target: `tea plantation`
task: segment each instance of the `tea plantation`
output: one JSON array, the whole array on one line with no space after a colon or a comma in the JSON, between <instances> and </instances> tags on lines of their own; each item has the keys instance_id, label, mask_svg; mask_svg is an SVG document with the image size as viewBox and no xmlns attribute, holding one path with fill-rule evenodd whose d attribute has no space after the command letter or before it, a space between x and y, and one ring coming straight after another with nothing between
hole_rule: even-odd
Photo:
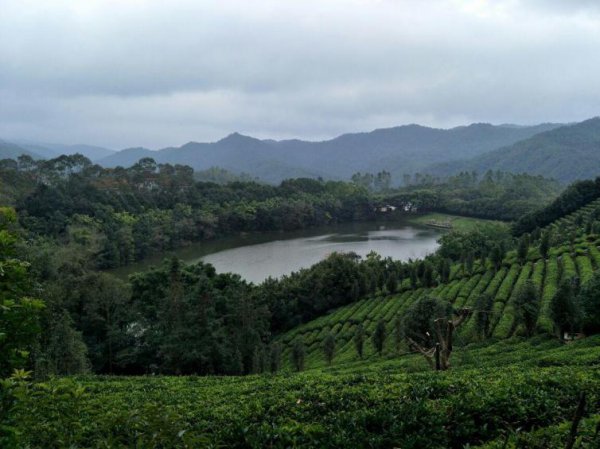
<instances>
[{"instance_id":1,"label":"tea plantation","mask_svg":"<svg viewBox=\"0 0 600 449\"><path fill-rule=\"evenodd\" d=\"M300 373L238 377L102 377L56 379L44 383L30 384L25 380L10 380L17 403L13 423L22 447L42 448L65 447L162 447L334 447L411 448L484 447L563 447L580 392L586 392L588 407L578 433L578 447L597 447L597 425L600 415L600 337L590 337L565 346L552 339L537 337L531 340L513 339L490 345L456 350L454 369L446 372L430 372L422 357L414 355L372 363L358 363Z\"/></svg>"},{"instance_id":2,"label":"tea plantation","mask_svg":"<svg viewBox=\"0 0 600 449\"><path fill-rule=\"evenodd\" d=\"M476 262L470 273L460 265L453 265L450 282L431 288L410 289L410 280L404 280L399 293L394 295L372 297L338 309L280 336L278 340L283 346L283 360L291 369L290 356L294 342L302 341L306 348L305 368L323 367L327 364L323 349L323 341L330 333L335 339L335 349L334 364L353 361L359 359L353 341L357 325L363 325L366 340L371 335L380 319L386 323L387 335L383 356L392 356L409 350L403 343L398 347L394 338L395 329L394 322L413 304L423 297L435 297L452 303L455 308L467 307L476 312L476 301L483 294L493 296L491 315L491 339L502 339L522 334L523 329L518 326L515 320L514 302L520 289L527 280L532 280L538 290L540 301L540 310L537 327L539 332L552 333L553 327L549 314L549 306L561 280L576 277L582 285L590 279L594 271L600 268L600 235L586 232L584 224L600 216L600 201L598 200L550 225L557 241L554 247L550 248L547 258L543 258L535 245L531 245L525 261L518 262L516 251L509 252L499 269ZM476 341L474 314L471 314L456 336L456 343L460 345ZM367 341L364 346L364 359L376 359L375 349Z\"/></svg>"}]
</instances>

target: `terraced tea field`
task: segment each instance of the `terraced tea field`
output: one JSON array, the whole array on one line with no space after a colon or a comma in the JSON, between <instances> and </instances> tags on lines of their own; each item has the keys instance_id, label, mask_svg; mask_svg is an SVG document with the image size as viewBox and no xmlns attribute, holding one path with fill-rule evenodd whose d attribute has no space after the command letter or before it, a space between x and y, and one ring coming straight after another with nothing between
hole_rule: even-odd
<instances>
[{"instance_id":1,"label":"terraced tea field","mask_svg":"<svg viewBox=\"0 0 600 449\"><path fill-rule=\"evenodd\" d=\"M549 315L549 304L561 280L576 277L582 282L587 281L600 266L600 238L593 234L576 237L572 243L551 248L547 259L542 258L537 247L531 246L525 263L518 263L515 251L508 253L500 269L496 271L490 264L484 266L476 263L471 274L466 272L458 265L453 266L450 281L432 288L422 288L412 289L408 280L404 280L399 293L389 296L382 295L368 298L338 309L313 321L296 328L278 338L283 347L283 362L289 369L292 344L299 338L304 342L306 349L306 369L321 367L326 364L323 352L323 341L330 332L335 338L336 346L333 364L352 361L358 358L354 345L353 338L357 325L362 324L367 338L372 334L378 321L382 319L386 322L387 335L383 355L392 356L398 353L394 337L394 320L419 299L428 296L448 301L456 308L468 307L475 311L475 305L479 296L486 293L494 298L491 319L491 334L493 338L504 339L521 333L522 329L515 325L514 305L516 294L527 280L532 280L538 290L540 301L540 313L538 321L538 329L543 332L552 333L552 325ZM459 345L476 341L473 313L459 330L456 341ZM564 223L575 223L578 216L591 215L600 206L600 202L595 202L593 207L586 207L581 211L566 218ZM364 347L366 359L374 357L376 352L367 340ZM402 346L398 351L405 352L406 348Z\"/></svg>"}]
</instances>

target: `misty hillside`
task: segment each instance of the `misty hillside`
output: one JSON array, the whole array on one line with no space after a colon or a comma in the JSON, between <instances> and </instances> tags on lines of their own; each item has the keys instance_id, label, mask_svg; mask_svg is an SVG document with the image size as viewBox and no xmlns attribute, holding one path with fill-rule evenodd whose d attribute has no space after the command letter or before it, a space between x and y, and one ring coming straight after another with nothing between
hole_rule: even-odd
<instances>
[{"instance_id":1,"label":"misty hillside","mask_svg":"<svg viewBox=\"0 0 600 449\"><path fill-rule=\"evenodd\" d=\"M44 157L37 153L11 142L0 139L0 159L16 159L20 156L25 154L37 159Z\"/></svg>"},{"instance_id":2,"label":"misty hillside","mask_svg":"<svg viewBox=\"0 0 600 449\"><path fill-rule=\"evenodd\" d=\"M446 130L413 125L382 129L366 133L345 134L330 140L319 142L311 142L299 140L261 140L236 133L214 143L201 143L191 142L182 146L153 151L142 148L127 149L100 160L100 164L108 167L119 166L130 166L142 157L152 157L158 162L189 164L199 171L218 166L236 173L244 172L270 182L277 182L286 178L303 176L336 179L347 179L358 171L367 172L390 171L396 183L400 181L403 174L416 172L433 163L469 158L527 138L561 125L545 124L528 127L520 127L505 125L473 124Z\"/></svg>"},{"instance_id":3,"label":"misty hillside","mask_svg":"<svg viewBox=\"0 0 600 449\"><path fill-rule=\"evenodd\" d=\"M116 151L96 146L80 144L71 145L42 143L35 143L24 141L9 142L4 140L0 140L0 159L10 158L15 159L22 154L26 154L36 159L50 159L55 158L61 155L72 155L78 153L83 155L93 161L103 158L115 153Z\"/></svg>"},{"instance_id":4,"label":"misty hillside","mask_svg":"<svg viewBox=\"0 0 600 449\"><path fill-rule=\"evenodd\" d=\"M450 175L467 170L474 170L481 173L490 170L497 170L518 173L525 172L531 174L538 174L564 182L597 177L600 173L600 118L596 117L576 124L559 127L536 135L530 138L476 157L469 160L457 161L433 165L425 171L440 176Z\"/></svg>"}]
</instances>

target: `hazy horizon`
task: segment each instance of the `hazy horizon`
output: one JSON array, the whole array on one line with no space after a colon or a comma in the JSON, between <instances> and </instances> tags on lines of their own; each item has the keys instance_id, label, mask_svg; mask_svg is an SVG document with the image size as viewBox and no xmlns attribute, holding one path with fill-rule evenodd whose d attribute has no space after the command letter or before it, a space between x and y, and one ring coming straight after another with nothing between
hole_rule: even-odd
<instances>
[{"instance_id":1,"label":"hazy horizon","mask_svg":"<svg viewBox=\"0 0 600 449\"><path fill-rule=\"evenodd\" d=\"M433 129L448 130L467 127L475 125L489 125L497 127L507 127L524 128L553 123L555 122L535 122L531 124L503 123L475 122L448 127L438 127L425 125L418 123L410 123L394 125L366 130L350 130L332 136L324 137L320 139L303 139L299 137L292 137L279 139L275 139L270 137L260 137L236 131L232 131L227 134L215 139L205 141L197 139L193 139L185 142L179 142L159 147L148 147L140 145L118 148L99 145L87 142L52 142L40 140L34 140L23 138L5 139L0 135L0 140L5 140L17 144L40 145L65 145L76 146L80 145L95 146L111 150L115 152L135 148L144 148L153 151L159 151L167 148L178 147L191 143L214 143L236 134L247 137L263 140L283 141L298 140L317 143L336 139L342 136L352 134L366 134L380 130L414 126L424 127ZM560 123L560 125L569 125L576 122L570 122ZM590 117L584 120L591 119L596 117Z\"/></svg>"}]
</instances>

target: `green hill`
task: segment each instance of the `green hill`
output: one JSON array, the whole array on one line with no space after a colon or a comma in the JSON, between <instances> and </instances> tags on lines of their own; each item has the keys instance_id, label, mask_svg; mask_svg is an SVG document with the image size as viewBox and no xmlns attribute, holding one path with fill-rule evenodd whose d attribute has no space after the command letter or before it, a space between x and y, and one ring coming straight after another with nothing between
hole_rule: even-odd
<instances>
[{"instance_id":1,"label":"green hill","mask_svg":"<svg viewBox=\"0 0 600 449\"><path fill-rule=\"evenodd\" d=\"M397 294L385 295L386 287L369 297L337 309L277 336L271 348L282 348L283 369L262 370L275 359L259 358L262 374L243 376L108 376L90 375L54 377L35 382L21 369L1 383L0 398L10 412L3 412L0 446L32 448L64 447L167 448L224 447L247 448L392 448L417 449L470 448L563 448L573 430L578 448L600 448L600 335L594 335L565 343L554 336L548 307L562 280L578 278L581 285L592 278L600 267L600 197L532 232L530 248L525 252L509 251L498 266L487 260L452 264L448 281L426 288L404 278ZM447 300L456 310L468 306L474 312L457 332L451 370L433 372L421 355L411 352L395 334L396 318L405 316L414 303L427 296ZM540 311L534 337L525 338L523 326L514 318L518 291L529 280L537 291ZM294 372L290 358L294 343L303 340L306 347L305 372ZM376 354L368 340L379 322L384 322L387 334L382 355ZM490 338L480 339L476 334L476 312L490 314ZM364 327L367 339L363 359L358 358L352 338L358 324ZM326 361L323 349L328 335L335 336L335 356L331 365ZM487 293L493 300L488 309L482 311L476 299ZM540 252L542 236L552 235L546 258ZM160 272L154 273L151 292L160 287ZM581 421L572 419L582 404ZM252 312L243 307L243 323ZM144 332L143 327L130 327L133 332ZM187 346L186 352L198 351L199 347ZM557 200L569 199L573 189Z\"/></svg>"},{"instance_id":2,"label":"green hill","mask_svg":"<svg viewBox=\"0 0 600 449\"><path fill-rule=\"evenodd\" d=\"M476 262L471 273L467 273L459 263L452 266L450 281L431 288L411 288L408 278L403 281L400 292L394 295L380 294L337 309L278 337L277 341L283 345L283 360L287 368L291 369L290 358L294 342L301 339L306 347L306 369L326 366L323 348L324 338L331 333L335 338L336 353L333 364L359 361L353 340L357 326L361 323L366 333L365 356L367 360L379 359L368 339L372 334L378 321L383 319L386 324L387 334L383 356L390 357L409 351L404 342L397 348L394 341L394 320L404 314L410 306L422 298L433 297L450 302L456 310L466 306L476 311L476 301L483 293L493 296L493 308L491 318L491 336L497 340L523 334L523 330L515 322L514 302L518 291L528 279L532 280L537 288L541 303L538 321L538 331L552 334L552 324L549 314L549 304L561 280L577 276L582 284L589 280L594 270L600 269L600 234L586 234L584 229L600 217L600 200L596 200L549 225L555 237L554 245L550 250L547 259L542 258L536 244L530 247L526 260L522 263L518 262L516 251L509 252L498 270L494 269L489 261L484 264ZM474 312L458 331L456 343L462 345L476 341Z\"/></svg>"},{"instance_id":3,"label":"green hill","mask_svg":"<svg viewBox=\"0 0 600 449\"><path fill-rule=\"evenodd\" d=\"M508 146L503 147L473 158L445 163L436 164L427 169L428 173L445 176L464 171L475 171L482 173L488 170L497 170L510 172L535 174L565 182L571 182L577 180L595 178L600 172L600 118L593 118L576 124L563 126L537 134L531 137Z\"/></svg>"},{"instance_id":4,"label":"green hill","mask_svg":"<svg viewBox=\"0 0 600 449\"><path fill-rule=\"evenodd\" d=\"M217 166L235 173L243 172L267 182L277 183L285 179L295 177L306 177L330 179L348 179L356 172L369 172L390 171L394 184L400 184L403 174L416 172L436 162L456 160L470 158L519 141L561 125L555 124L544 124L522 127L478 123L449 129L438 129L415 125L410 125L374 130L370 132L345 134L329 140L316 142L297 140L263 140L234 133L214 143L190 142L180 147L173 147L155 151L145 149L123 150L98 161L101 165L109 167L134 165L140 157L153 157L158 163L187 164L198 170L204 170Z\"/></svg>"}]
</instances>

